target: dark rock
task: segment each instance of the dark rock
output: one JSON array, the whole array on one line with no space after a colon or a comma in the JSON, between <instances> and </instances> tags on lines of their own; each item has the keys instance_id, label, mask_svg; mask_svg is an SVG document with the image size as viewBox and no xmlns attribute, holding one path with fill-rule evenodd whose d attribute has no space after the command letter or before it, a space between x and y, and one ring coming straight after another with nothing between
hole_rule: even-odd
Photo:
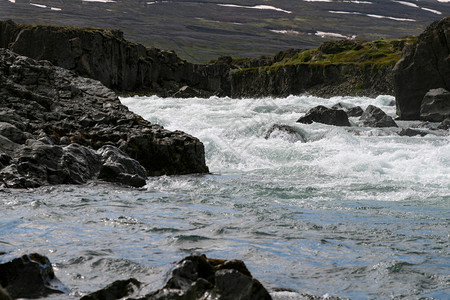
<instances>
[{"instance_id":1,"label":"dark rock","mask_svg":"<svg viewBox=\"0 0 450 300\"><path fill-rule=\"evenodd\" d=\"M330 107L333 109L339 109L343 110L347 113L348 117L359 117L363 114L364 110L359 106L348 105L340 102Z\"/></svg>"},{"instance_id":2,"label":"dark rock","mask_svg":"<svg viewBox=\"0 0 450 300\"><path fill-rule=\"evenodd\" d=\"M394 84L397 108L397 114L401 119L410 120L419 119L422 101L425 95L430 89L443 88L450 90L450 16L433 23L418 37L418 42L411 46L407 46L403 49L402 58L398 62L394 68Z\"/></svg>"},{"instance_id":3,"label":"dark rock","mask_svg":"<svg viewBox=\"0 0 450 300\"><path fill-rule=\"evenodd\" d=\"M136 187L140 187L146 184L146 170L136 161L115 147L110 145L106 145L96 151L101 157L103 164L100 169L100 172L97 178L107 181L120 183Z\"/></svg>"},{"instance_id":4,"label":"dark rock","mask_svg":"<svg viewBox=\"0 0 450 300\"><path fill-rule=\"evenodd\" d=\"M427 135L427 133L417 130L416 130L409 128L403 128L398 134L401 136L410 136L408 137L417 136L423 136Z\"/></svg>"},{"instance_id":5,"label":"dark rock","mask_svg":"<svg viewBox=\"0 0 450 300\"><path fill-rule=\"evenodd\" d=\"M171 132L158 125L149 123L123 106L115 94L99 82L94 80L77 76L71 72L43 61L39 62L16 54L4 49L0 49L0 110L13 118L4 127L7 135L19 142L23 142L24 137L21 132L29 139L22 145L0 135L0 153L5 153L11 157L10 165L3 165L0 169L0 183L10 187L35 187L43 184L80 183L96 178L103 163L99 155L93 151L105 145L110 145L116 147L141 164L150 176L209 172L205 162L203 145L198 139L179 131ZM118 174L126 176L116 180L125 180L133 185L144 184L141 169L122 156L114 162L128 164ZM110 165L106 165L102 172L102 176L112 181ZM139 172L135 174L129 172Z\"/></svg>"},{"instance_id":6,"label":"dark rock","mask_svg":"<svg viewBox=\"0 0 450 300\"><path fill-rule=\"evenodd\" d=\"M0 265L0 284L13 299L20 298L38 298L47 296L51 294L56 294L68 293L69 291L55 276L53 269L49 260L47 257L36 254L29 254Z\"/></svg>"},{"instance_id":7,"label":"dark rock","mask_svg":"<svg viewBox=\"0 0 450 300\"><path fill-rule=\"evenodd\" d=\"M441 122L446 118L450 117L450 92L442 88L430 90L424 97L421 104L420 111L420 119L423 120L433 122Z\"/></svg>"},{"instance_id":8,"label":"dark rock","mask_svg":"<svg viewBox=\"0 0 450 300\"><path fill-rule=\"evenodd\" d=\"M201 98L207 98L213 95L210 93L200 90L187 86L182 86L177 92L172 95L172 97L181 98L192 98L196 97Z\"/></svg>"},{"instance_id":9,"label":"dark rock","mask_svg":"<svg viewBox=\"0 0 450 300\"><path fill-rule=\"evenodd\" d=\"M441 122L438 126L437 128L440 129L446 130L450 129L450 118L447 118Z\"/></svg>"},{"instance_id":10,"label":"dark rock","mask_svg":"<svg viewBox=\"0 0 450 300\"><path fill-rule=\"evenodd\" d=\"M349 123L347 114L343 110L335 109L331 109L324 106L318 106L309 110L304 116L297 120L297 122L306 124L310 124L314 122L323 123L323 124L339 126L351 126L351 124Z\"/></svg>"},{"instance_id":11,"label":"dark rock","mask_svg":"<svg viewBox=\"0 0 450 300\"><path fill-rule=\"evenodd\" d=\"M280 137L283 139L293 143L298 141L303 142L307 141L306 140L305 138L302 134L299 129L291 126L286 125L274 124L269 129L266 133L265 135L265 139L267 139L275 137Z\"/></svg>"},{"instance_id":12,"label":"dark rock","mask_svg":"<svg viewBox=\"0 0 450 300\"><path fill-rule=\"evenodd\" d=\"M139 290L141 283L137 280L133 278L126 280L119 280L114 282L103 289L100 290L82 297L81 300L104 300L119 299L131 296L135 292Z\"/></svg>"},{"instance_id":13,"label":"dark rock","mask_svg":"<svg viewBox=\"0 0 450 300\"><path fill-rule=\"evenodd\" d=\"M0 300L12 300L12 299L5 289L3 289L0 285Z\"/></svg>"},{"instance_id":14,"label":"dark rock","mask_svg":"<svg viewBox=\"0 0 450 300\"><path fill-rule=\"evenodd\" d=\"M172 276L168 281L165 287L147 296L146 299L204 299L209 295L214 299L272 299L270 295L260 282L253 278L243 262L241 261L228 261L212 259L207 259L206 256L193 255L185 258L179 262L172 272Z\"/></svg>"},{"instance_id":15,"label":"dark rock","mask_svg":"<svg viewBox=\"0 0 450 300\"><path fill-rule=\"evenodd\" d=\"M47 60L56 65L75 72L79 75L101 81L106 86L113 89L123 91L139 91L155 93L161 96L171 96L185 85L213 94L220 90L229 95L230 89L228 74L230 67L227 60L223 59L216 64L206 65L197 65L189 63L181 59L172 51L165 51L133 43L123 38L123 33L117 30L55 26L32 25L18 24L10 21L0 21L0 47L7 48L19 54L38 60Z\"/></svg>"},{"instance_id":16,"label":"dark rock","mask_svg":"<svg viewBox=\"0 0 450 300\"><path fill-rule=\"evenodd\" d=\"M20 130L15 126L9 123L4 122L0 122L0 135L1 135L7 138L15 143L22 144L24 144L27 139L27 136Z\"/></svg>"},{"instance_id":17,"label":"dark rock","mask_svg":"<svg viewBox=\"0 0 450 300\"><path fill-rule=\"evenodd\" d=\"M378 107L371 105L369 105L366 109L363 114L360 118L361 124L362 126L371 127L398 127L394 120Z\"/></svg>"}]
</instances>

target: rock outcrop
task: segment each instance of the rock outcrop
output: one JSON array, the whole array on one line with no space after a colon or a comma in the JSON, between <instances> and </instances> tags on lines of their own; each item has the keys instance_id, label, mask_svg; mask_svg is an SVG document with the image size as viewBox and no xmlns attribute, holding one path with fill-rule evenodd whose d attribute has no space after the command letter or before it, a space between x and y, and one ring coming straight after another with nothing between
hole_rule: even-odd
<instances>
[{"instance_id":1,"label":"rock outcrop","mask_svg":"<svg viewBox=\"0 0 450 300\"><path fill-rule=\"evenodd\" d=\"M37 61L14 53L5 49L0 50L0 184L10 187L35 187L45 184L82 183L99 177L108 180L138 186L145 184L145 176L197 173L209 172L205 162L203 145L198 139L179 131L171 132L158 125L151 124L132 112L122 105L114 93L97 81L79 76L65 69L53 66L47 61Z\"/></svg>"},{"instance_id":2,"label":"rock outcrop","mask_svg":"<svg viewBox=\"0 0 450 300\"><path fill-rule=\"evenodd\" d=\"M337 126L352 126L349 122L347 114L343 110L337 109L331 109L321 105L311 109L302 117L297 120L298 123L310 124L314 122Z\"/></svg>"},{"instance_id":3,"label":"rock outcrop","mask_svg":"<svg viewBox=\"0 0 450 300\"><path fill-rule=\"evenodd\" d=\"M114 90L153 93L163 96L172 96L184 86L189 86L199 91L199 96L209 96L217 94L229 94L229 83L226 79L228 75L229 67L221 63L206 65L197 65L189 63L181 59L172 51L165 51L133 43L123 38L123 32L119 30L113 30L93 28L77 28L73 27L32 25L19 24L12 21L0 21L0 47L37 60L47 60L56 65L75 72L79 75L101 81L106 86Z\"/></svg>"},{"instance_id":4,"label":"rock outcrop","mask_svg":"<svg viewBox=\"0 0 450 300\"><path fill-rule=\"evenodd\" d=\"M450 17L446 17L440 21L433 22L418 38L417 43L404 48L402 57L398 62L393 70L395 83L394 84L397 108L397 114L401 119L410 120L415 120L420 118L421 104L426 93L432 89L442 88L450 90Z\"/></svg>"},{"instance_id":5,"label":"rock outcrop","mask_svg":"<svg viewBox=\"0 0 450 300\"><path fill-rule=\"evenodd\" d=\"M394 120L384 112L384 111L377 107L372 105L369 105L364 112L360 118L361 124L362 126L371 127L398 127Z\"/></svg>"},{"instance_id":6,"label":"rock outcrop","mask_svg":"<svg viewBox=\"0 0 450 300\"><path fill-rule=\"evenodd\" d=\"M47 296L53 294L69 293L69 289L62 284L55 276L52 266L48 258L39 254L34 253L17 258L5 263L0 264L0 287L2 287L6 290L5 297L8 295L13 299L22 298L38 298Z\"/></svg>"},{"instance_id":7,"label":"rock outcrop","mask_svg":"<svg viewBox=\"0 0 450 300\"><path fill-rule=\"evenodd\" d=\"M102 289L82 297L81 300L91 300L120 299L124 298L142 300L205 299L210 299L225 300L230 299L269 300L273 298L259 281L253 278L243 261L237 260L231 260L209 259L204 255L197 255L193 254L185 258L178 263L172 271L170 276L164 287L144 296L139 296L140 287L146 285L133 278L126 280L118 280Z\"/></svg>"},{"instance_id":8,"label":"rock outcrop","mask_svg":"<svg viewBox=\"0 0 450 300\"><path fill-rule=\"evenodd\" d=\"M450 92L447 90L442 88L430 90L424 97L421 104L420 111L420 119L425 121L436 122L441 122L445 119L450 117Z\"/></svg>"}]
</instances>

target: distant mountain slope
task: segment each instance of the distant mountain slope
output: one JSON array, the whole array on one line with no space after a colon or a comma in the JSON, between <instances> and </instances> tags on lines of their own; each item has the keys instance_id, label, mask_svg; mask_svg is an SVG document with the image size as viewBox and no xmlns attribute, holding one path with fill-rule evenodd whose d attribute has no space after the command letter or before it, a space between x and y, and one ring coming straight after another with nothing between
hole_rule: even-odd
<instances>
[{"instance_id":1,"label":"distant mountain slope","mask_svg":"<svg viewBox=\"0 0 450 300\"><path fill-rule=\"evenodd\" d=\"M205 62L222 55L247 56L274 55L277 51L292 48L314 48L326 40L339 38L372 40L416 35L423 31L427 25L450 14L450 0L397 0L264 0L254 1L234 0L186 1L180 0L166 1L114 0L16 0L0 0L0 20L12 19L17 22L40 24L49 24L102 27L122 29L127 39L147 45L175 51L181 57L192 62Z\"/></svg>"}]
</instances>

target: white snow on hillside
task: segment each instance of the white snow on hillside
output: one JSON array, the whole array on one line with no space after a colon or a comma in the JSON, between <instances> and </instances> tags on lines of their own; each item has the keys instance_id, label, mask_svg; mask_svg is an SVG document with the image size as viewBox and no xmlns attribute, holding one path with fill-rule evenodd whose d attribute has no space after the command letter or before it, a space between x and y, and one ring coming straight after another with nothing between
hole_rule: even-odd
<instances>
[{"instance_id":1,"label":"white snow on hillside","mask_svg":"<svg viewBox=\"0 0 450 300\"><path fill-rule=\"evenodd\" d=\"M368 14L357 12L339 11L329 11L330 13L335 14L341 14L360 15L374 18L383 19L388 19L397 21L414 22L417 20L405 18L399 18L395 17L378 15L374 14Z\"/></svg>"},{"instance_id":2,"label":"white snow on hillside","mask_svg":"<svg viewBox=\"0 0 450 300\"><path fill-rule=\"evenodd\" d=\"M219 6L225 7L244 8L252 9L267 10L271 10L278 11L290 14L291 13L293 12L285 10L284 10L280 8L277 8L273 6L265 5L246 6L231 4L216 4Z\"/></svg>"}]
</instances>

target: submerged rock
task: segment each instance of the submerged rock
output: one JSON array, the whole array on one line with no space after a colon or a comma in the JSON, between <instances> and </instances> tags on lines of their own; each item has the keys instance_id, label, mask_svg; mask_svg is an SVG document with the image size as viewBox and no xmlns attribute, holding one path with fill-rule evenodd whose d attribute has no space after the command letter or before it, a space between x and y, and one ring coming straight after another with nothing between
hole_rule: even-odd
<instances>
[{"instance_id":1,"label":"submerged rock","mask_svg":"<svg viewBox=\"0 0 450 300\"><path fill-rule=\"evenodd\" d=\"M384 112L384 111L377 107L372 105L369 105L366 109L363 114L360 118L361 124L362 126L371 127L398 127L394 120Z\"/></svg>"},{"instance_id":2,"label":"submerged rock","mask_svg":"<svg viewBox=\"0 0 450 300\"><path fill-rule=\"evenodd\" d=\"M80 77L69 71L52 65L44 61L39 62L0 48L0 122L0 154L11 157L8 163L3 159L0 165L0 183L8 187L35 187L47 184L74 183L83 183L91 179L96 179L102 169L102 179L138 186L145 184L145 175L202 173L208 172L205 160L203 144L197 139L180 131L171 132L158 125L149 123L123 106L115 94L99 82L94 80ZM108 144L122 151L115 150L115 159L110 156L104 157L104 151L99 155L95 151Z\"/></svg>"},{"instance_id":3,"label":"submerged rock","mask_svg":"<svg viewBox=\"0 0 450 300\"><path fill-rule=\"evenodd\" d=\"M265 139L267 139L277 137L288 141L293 143L298 141L302 142L306 142L306 139L298 129L294 127L286 125L274 124L269 129L266 133L265 135Z\"/></svg>"},{"instance_id":4,"label":"submerged rock","mask_svg":"<svg viewBox=\"0 0 450 300\"><path fill-rule=\"evenodd\" d=\"M417 136L423 136L427 135L427 133L417 130L416 130L409 128L403 128L398 134L401 136L410 136L408 137Z\"/></svg>"},{"instance_id":5,"label":"submerged rock","mask_svg":"<svg viewBox=\"0 0 450 300\"><path fill-rule=\"evenodd\" d=\"M135 292L139 290L141 283L137 280L133 278L126 280L120 280L116 281L104 288L100 290L82 297L80 300L102 300L119 299L131 296Z\"/></svg>"},{"instance_id":6,"label":"submerged rock","mask_svg":"<svg viewBox=\"0 0 450 300\"><path fill-rule=\"evenodd\" d=\"M442 87L438 89L430 89L424 97L421 104L420 111L420 119L423 120L433 122L441 122L445 119L450 117L450 92Z\"/></svg>"},{"instance_id":7,"label":"submerged rock","mask_svg":"<svg viewBox=\"0 0 450 300\"><path fill-rule=\"evenodd\" d=\"M314 122L321 123L329 125L342 126L352 126L349 122L347 114L343 110L337 109L331 109L320 105L309 110L304 116L297 120L298 123L310 124Z\"/></svg>"},{"instance_id":8,"label":"submerged rock","mask_svg":"<svg viewBox=\"0 0 450 300\"><path fill-rule=\"evenodd\" d=\"M68 293L69 291L55 276L52 266L48 258L39 254L33 253L35 254L25 255L19 258L13 259L12 261L0 264L0 284L13 299L20 298L38 298L47 296L51 294L57 294Z\"/></svg>"},{"instance_id":9,"label":"submerged rock","mask_svg":"<svg viewBox=\"0 0 450 300\"><path fill-rule=\"evenodd\" d=\"M447 118L440 123L437 128L440 129L446 130L450 129L450 117L448 118Z\"/></svg>"},{"instance_id":10,"label":"submerged rock","mask_svg":"<svg viewBox=\"0 0 450 300\"><path fill-rule=\"evenodd\" d=\"M397 114L401 119L412 120L420 118L421 105L425 95L430 89L445 88L450 88L450 16L433 23L420 35L416 44L404 48L401 58L393 69L394 75L394 85L397 108Z\"/></svg>"}]
</instances>

